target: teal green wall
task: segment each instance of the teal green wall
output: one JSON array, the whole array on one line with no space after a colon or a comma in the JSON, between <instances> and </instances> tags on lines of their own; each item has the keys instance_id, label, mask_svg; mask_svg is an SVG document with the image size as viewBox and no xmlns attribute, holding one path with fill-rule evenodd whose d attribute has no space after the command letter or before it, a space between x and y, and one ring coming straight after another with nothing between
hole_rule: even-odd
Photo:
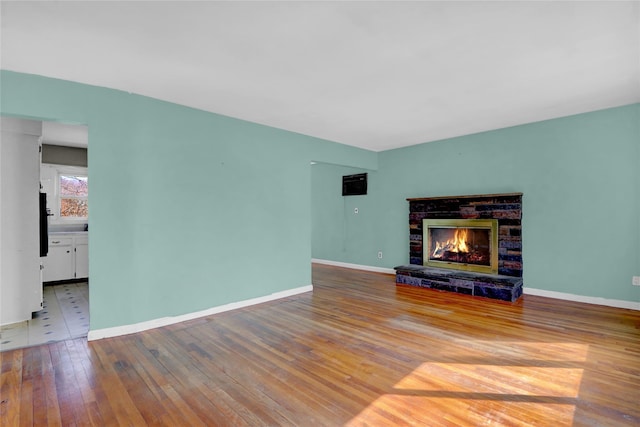
<instances>
[{"instance_id":1,"label":"teal green wall","mask_svg":"<svg viewBox=\"0 0 640 427\"><path fill-rule=\"evenodd\" d=\"M640 274L640 104L376 153L122 92L36 76L4 71L0 74L0 113L7 115L84 124L89 126L91 326L93 330L183 314L311 284L310 257L387 268L408 262L407 197L508 192L524 192L524 286L581 295L633 301L640 301L640 288L631 286L631 276ZM342 174L369 172L369 195L343 198L340 194Z\"/></svg>"},{"instance_id":2,"label":"teal green wall","mask_svg":"<svg viewBox=\"0 0 640 427\"><path fill-rule=\"evenodd\" d=\"M313 198L313 229L331 231L322 238L314 238L312 253L315 258L372 266L392 267L408 263L408 205L406 198L436 196L513 192L523 192L523 249L525 286L564 293L640 302L640 288L631 286L631 277L640 273L640 105L627 106L408 147L379 153L378 166L368 195L358 200L341 197L336 183L346 170L329 165L315 165L312 170ZM354 204L365 205L371 214L357 216L352 213ZM383 261L377 259L378 250L383 250ZM371 229L374 236L362 233Z\"/></svg>"},{"instance_id":3,"label":"teal green wall","mask_svg":"<svg viewBox=\"0 0 640 427\"><path fill-rule=\"evenodd\" d=\"M379 205L376 198L365 195L342 197L342 176L363 173L368 173L368 192L374 191L378 184L376 171L329 164L318 164L312 166L312 257L316 259L332 260L372 266L382 266L384 259L377 259L377 252L383 250L382 239L376 228ZM357 207L358 213L354 213Z\"/></svg>"},{"instance_id":4,"label":"teal green wall","mask_svg":"<svg viewBox=\"0 0 640 427\"><path fill-rule=\"evenodd\" d=\"M1 114L89 125L88 163L90 184L90 305L92 330L131 324L164 317L189 313L311 284L311 169L310 161L314 160L376 169L378 159L375 153L123 92L2 70L0 80Z\"/></svg>"}]
</instances>

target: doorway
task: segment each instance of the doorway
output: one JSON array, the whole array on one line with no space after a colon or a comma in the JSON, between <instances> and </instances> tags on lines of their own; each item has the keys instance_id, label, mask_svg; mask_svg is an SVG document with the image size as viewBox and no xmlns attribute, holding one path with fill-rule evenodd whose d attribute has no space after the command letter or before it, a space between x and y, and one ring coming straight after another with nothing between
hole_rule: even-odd
<instances>
[{"instance_id":1,"label":"doorway","mask_svg":"<svg viewBox=\"0 0 640 427\"><path fill-rule=\"evenodd\" d=\"M87 336L89 328L88 225L88 130L86 126L73 125L44 121L42 125L42 135L40 139L40 193L47 193L48 255L41 258L42 309L34 312L30 320L4 325L0 329L0 351L83 337Z\"/></svg>"}]
</instances>

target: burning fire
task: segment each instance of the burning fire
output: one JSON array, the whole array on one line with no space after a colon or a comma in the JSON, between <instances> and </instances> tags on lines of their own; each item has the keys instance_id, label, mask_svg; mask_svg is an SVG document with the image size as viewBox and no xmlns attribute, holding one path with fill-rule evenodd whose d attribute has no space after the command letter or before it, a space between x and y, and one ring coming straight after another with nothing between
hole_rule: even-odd
<instances>
[{"instance_id":1,"label":"burning fire","mask_svg":"<svg viewBox=\"0 0 640 427\"><path fill-rule=\"evenodd\" d=\"M432 254L432 258L441 258L445 252L462 253L468 253L469 249L466 241L468 233L468 228L457 228L454 235L453 239L450 239L445 242L436 242L435 248Z\"/></svg>"}]
</instances>

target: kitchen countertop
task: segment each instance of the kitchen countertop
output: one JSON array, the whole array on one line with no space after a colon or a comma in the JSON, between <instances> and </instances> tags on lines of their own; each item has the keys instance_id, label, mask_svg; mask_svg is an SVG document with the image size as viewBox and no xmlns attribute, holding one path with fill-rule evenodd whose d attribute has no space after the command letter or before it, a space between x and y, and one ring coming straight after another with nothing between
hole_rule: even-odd
<instances>
[{"instance_id":1,"label":"kitchen countertop","mask_svg":"<svg viewBox=\"0 0 640 427\"><path fill-rule=\"evenodd\" d=\"M62 231L58 232L49 232L48 235L49 236L72 235L87 235L88 233L88 231Z\"/></svg>"}]
</instances>

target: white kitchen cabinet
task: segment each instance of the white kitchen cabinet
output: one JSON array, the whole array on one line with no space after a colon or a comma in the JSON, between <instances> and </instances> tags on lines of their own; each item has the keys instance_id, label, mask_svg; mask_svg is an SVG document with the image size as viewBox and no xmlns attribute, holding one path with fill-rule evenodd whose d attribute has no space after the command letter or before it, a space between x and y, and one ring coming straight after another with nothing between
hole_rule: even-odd
<instances>
[{"instance_id":1,"label":"white kitchen cabinet","mask_svg":"<svg viewBox=\"0 0 640 427\"><path fill-rule=\"evenodd\" d=\"M49 237L49 253L43 260L44 269L43 272L43 278L44 282L78 279L81 278L88 278L88 238L87 233L51 233Z\"/></svg>"},{"instance_id":2,"label":"white kitchen cabinet","mask_svg":"<svg viewBox=\"0 0 640 427\"><path fill-rule=\"evenodd\" d=\"M74 262L73 239L69 237L49 237L49 250L47 255L43 260L44 269L43 272L43 280L46 282L52 281L67 280L74 278Z\"/></svg>"},{"instance_id":3,"label":"white kitchen cabinet","mask_svg":"<svg viewBox=\"0 0 640 427\"><path fill-rule=\"evenodd\" d=\"M88 278L89 274L88 249L88 237L76 237L74 246L75 252L75 278Z\"/></svg>"}]
</instances>

